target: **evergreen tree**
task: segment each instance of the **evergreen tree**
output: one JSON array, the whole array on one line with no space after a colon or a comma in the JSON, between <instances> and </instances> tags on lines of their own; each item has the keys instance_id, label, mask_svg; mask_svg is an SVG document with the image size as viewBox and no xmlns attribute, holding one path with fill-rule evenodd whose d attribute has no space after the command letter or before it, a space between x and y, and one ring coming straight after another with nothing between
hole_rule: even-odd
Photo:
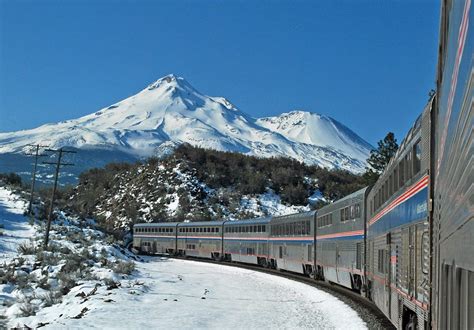
<instances>
[{"instance_id":1,"label":"evergreen tree","mask_svg":"<svg viewBox=\"0 0 474 330\"><path fill-rule=\"evenodd\" d=\"M398 145L393 132L389 132L384 139L378 142L378 148L371 151L369 157L367 161L370 166L366 167L366 171L363 176L367 184L371 185L375 183L380 175L388 164L390 160L395 154L398 149Z\"/></svg>"}]
</instances>

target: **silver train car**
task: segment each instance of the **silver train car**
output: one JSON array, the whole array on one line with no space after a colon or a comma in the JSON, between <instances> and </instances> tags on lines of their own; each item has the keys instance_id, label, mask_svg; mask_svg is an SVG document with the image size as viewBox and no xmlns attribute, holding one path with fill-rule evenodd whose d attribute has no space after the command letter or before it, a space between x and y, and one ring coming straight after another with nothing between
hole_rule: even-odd
<instances>
[{"instance_id":1,"label":"silver train car","mask_svg":"<svg viewBox=\"0 0 474 330\"><path fill-rule=\"evenodd\" d=\"M364 245L365 211L365 201L369 188L366 187L318 210L318 214L316 222L316 264L317 276L322 279L338 284L357 291L361 291L365 282L364 271Z\"/></svg>"},{"instance_id":2,"label":"silver train car","mask_svg":"<svg viewBox=\"0 0 474 330\"><path fill-rule=\"evenodd\" d=\"M426 328L429 322L430 225L430 221L428 209L430 185L431 125L430 114L432 110L433 98L432 98L401 144L397 152L367 196L368 207L366 237L367 251L367 295L390 320L399 328Z\"/></svg>"},{"instance_id":3,"label":"silver train car","mask_svg":"<svg viewBox=\"0 0 474 330\"><path fill-rule=\"evenodd\" d=\"M177 246L176 235L176 228L179 223L154 223L148 224L142 223L144 224L135 224L133 231L133 246L140 251L151 254L173 254L176 250Z\"/></svg>"},{"instance_id":4,"label":"silver train car","mask_svg":"<svg viewBox=\"0 0 474 330\"><path fill-rule=\"evenodd\" d=\"M432 114L434 126L434 153L431 171L434 177L433 192L432 256L431 293L432 327L440 329L474 329L474 199L473 116L474 102L473 98L474 74L473 62L474 46L474 15L471 0L459 1L450 1L444 0L442 8L437 77L437 103Z\"/></svg>"},{"instance_id":5,"label":"silver train car","mask_svg":"<svg viewBox=\"0 0 474 330\"><path fill-rule=\"evenodd\" d=\"M222 240L223 234L223 221L210 221L206 222L198 222L180 223L177 225L176 246L177 255L185 255L195 257L207 258L219 260L221 258L223 250Z\"/></svg>"},{"instance_id":6,"label":"silver train car","mask_svg":"<svg viewBox=\"0 0 474 330\"><path fill-rule=\"evenodd\" d=\"M271 229L269 238L271 266L274 268L309 275L313 273L314 265L314 225L317 213L313 211L309 212L276 217L272 218L270 224Z\"/></svg>"},{"instance_id":7,"label":"silver train car","mask_svg":"<svg viewBox=\"0 0 474 330\"><path fill-rule=\"evenodd\" d=\"M269 228L270 218L261 218L256 219L233 221L226 221L224 224L224 234L223 238L224 250L224 260L260 265L266 267L268 266L270 261L269 254L269 244L268 240L269 236Z\"/></svg>"}]
</instances>

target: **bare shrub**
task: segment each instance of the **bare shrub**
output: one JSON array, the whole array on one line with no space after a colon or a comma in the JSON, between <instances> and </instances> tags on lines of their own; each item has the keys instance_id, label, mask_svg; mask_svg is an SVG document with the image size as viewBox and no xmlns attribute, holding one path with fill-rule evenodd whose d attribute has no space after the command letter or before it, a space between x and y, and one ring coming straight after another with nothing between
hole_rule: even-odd
<instances>
[{"instance_id":1,"label":"bare shrub","mask_svg":"<svg viewBox=\"0 0 474 330\"><path fill-rule=\"evenodd\" d=\"M19 308L21 313L21 316L25 317L32 316L36 315L37 310L38 310L37 306L34 305L29 302L24 302L26 303L21 304Z\"/></svg>"},{"instance_id":2,"label":"bare shrub","mask_svg":"<svg viewBox=\"0 0 474 330\"><path fill-rule=\"evenodd\" d=\"M17 249L18 253L26 255L31 255L35 254L36 250L34 246L30 243L26 242L24 242L20 244Z\"/></svg>"},{"instance_id":3,"label":"bare shrub","mask_svg":"<svg viewBox=\"0 0 474 330\"><path fill-rule=\"evenodd\" d=\"M60 291L51 291L47 293L38 297L42 300L43 300L44 304L45 307L49 307L55 304L61 303L62 299L61 298L62 295Z\"/></svg>"},{"instance_id":4,"label":"bare shrub","mask_svg":"<svg viewBox=\"0 0 474 330\"><path fill-rule=\"evenodd\" d=\"M132 261L126 261L128 262L123 261L119 261L114 265L113 270L114 272L122 274L126 274L130 275L135 269L135 263Z\"/></svg>"}]
</instances>

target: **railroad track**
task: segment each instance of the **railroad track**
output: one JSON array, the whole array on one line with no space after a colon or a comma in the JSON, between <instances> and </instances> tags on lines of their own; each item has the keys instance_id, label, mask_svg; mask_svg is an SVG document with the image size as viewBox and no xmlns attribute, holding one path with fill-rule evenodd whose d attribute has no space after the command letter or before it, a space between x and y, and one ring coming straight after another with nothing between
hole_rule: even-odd
<instances>
[{"instance_id":1,"label":"railroad track","mask_svg":"<svg viewBox=\"0 0 474 330\"><path fill-rule=\"evenodd\" d=\"M369 329L396 329L393 325L377 307L370 301L359 294L346 288L328 282L316 280L296 273L260 267L256 265L252 265L234 262L220 261L210 260L192 257L182 257L176 256L162 255L159 257L166 257L174 259L189 260L199 262L223 265L251 270L282 277L303 283L319 289L336 297L354 309L367 325Z\"/></svg>"}]
</instances>

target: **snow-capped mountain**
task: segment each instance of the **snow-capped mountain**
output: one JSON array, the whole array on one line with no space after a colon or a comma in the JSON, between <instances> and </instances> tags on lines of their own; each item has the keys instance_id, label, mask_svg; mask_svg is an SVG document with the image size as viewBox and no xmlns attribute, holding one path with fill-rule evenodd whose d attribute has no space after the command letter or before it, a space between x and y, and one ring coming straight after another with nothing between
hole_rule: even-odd
<instances>
[{"instance_id":1,"label":"snow-capped mountain","mask_svg":"<svg viewBox=\"0 0 474 330\"><path fill-rule=\"evenodd\" d=\"M263 157L279 156L290 157L309 164L315 164L330 168L340 168L360 173L364 169L371 146L345 126L328 117L307 112L295 111L278 116L258 119L250 117L224 98L207 96L200 93L183 78L171 74L156 81L135 95L84 117L52 124L47 124L34 129L0 134L0 154L22 152L28 144L42 143L54 148L66 146L86 150L103 150L117 152L139 158L160 154L174 145L186 143L196 146L224 151L236 152Z\"/></svg>"}]
</instances>

